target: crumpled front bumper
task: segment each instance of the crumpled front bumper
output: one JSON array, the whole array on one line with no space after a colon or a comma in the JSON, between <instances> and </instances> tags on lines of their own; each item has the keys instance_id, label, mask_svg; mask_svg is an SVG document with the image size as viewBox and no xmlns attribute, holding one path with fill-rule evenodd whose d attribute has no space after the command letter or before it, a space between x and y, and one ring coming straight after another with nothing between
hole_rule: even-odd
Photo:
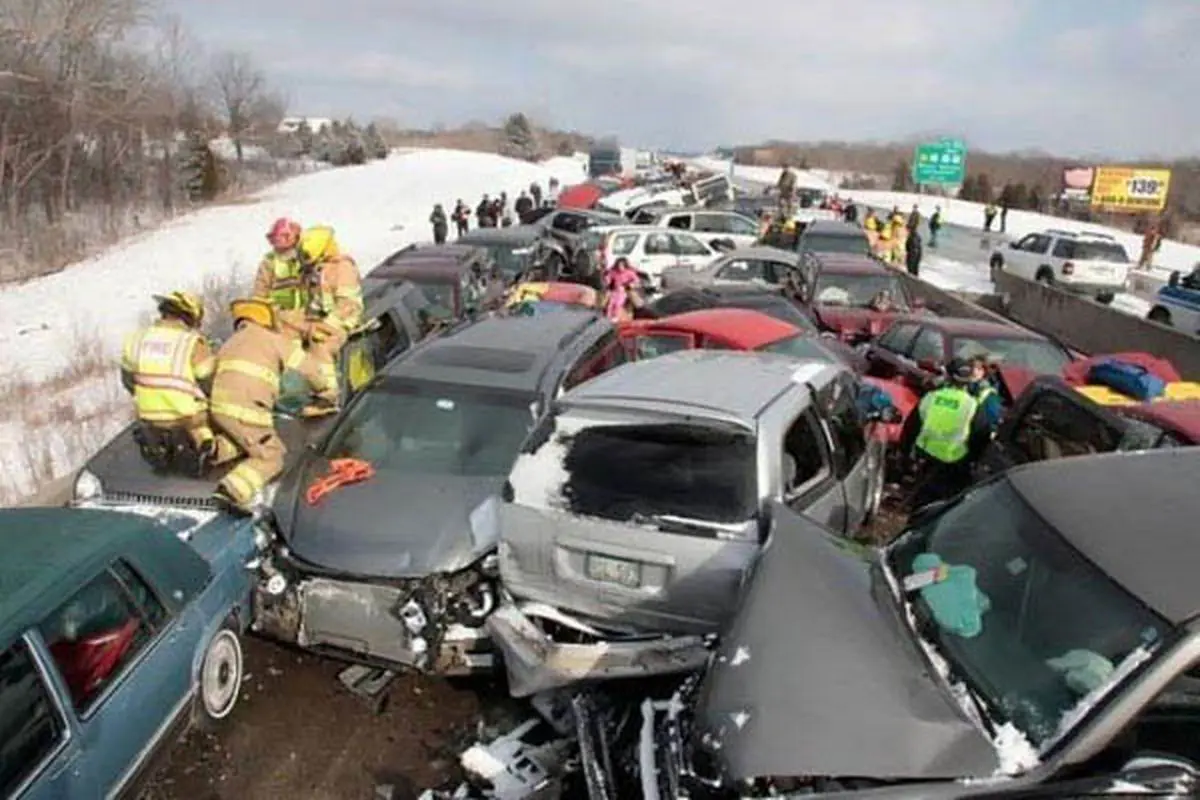
<instances>
[{"instance_id":1,"label":"crumpled front bumper","mask_svg":"<svg viewBox=\"0 0 1200 800\"><path fill-rule=\"evenodd\" d=\"M614 638L548 605L504 598L485 624L495 645L503 653L510 693L514 697L525 697L584 681L626 678L639 678L688 672L702 668L708 660L711 642L708 636L654 636ZM557 641L537 620L544 620L576 632L589 641L582 643Z\"/></svg>"}]
</instances>

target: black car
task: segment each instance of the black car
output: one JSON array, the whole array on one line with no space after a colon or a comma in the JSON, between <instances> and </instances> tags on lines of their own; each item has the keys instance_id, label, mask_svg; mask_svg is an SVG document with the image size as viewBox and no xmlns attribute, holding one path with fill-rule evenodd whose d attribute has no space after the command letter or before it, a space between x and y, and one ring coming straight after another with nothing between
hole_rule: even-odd
<instances>
[{"instance_id":1,"label":"black car","mask_svg":"<svg viewBox=\"0 0 1200 800\"><path fill-rule=\"evenodd\" d=\"M525 437L559 394L626 359L613 323L589 309L564 309L536 316L490 316L462 324L390 363L341 415L327 436L281 479L274 503L275 540L264 559L256 606L256 625L265 635L367 664L414 668L445 674L466 674L492 668L492 655L481 625L495 603L496 504L499 491ZM345 487L316 502L306 496L339 458L369 463L374 477Z\"/></svg>"},{"instance_id":2,"label":"black car","mask_svg":"<svg viewBox=\"0 0 1200 800\"><path fill-rule=\"evenodd\" d=\"M745 588L740 608L701 680L688 682L674 700L646 708L640 743L644 778L662 797L709 798L826 794L896 798L1161 796L1194 798L1200 787L1200 589L1193 572L1200 550L1194 527L1200 506L1193 479L1200 469L1200 450L1179 450L1105 455L1020 467L918 515L906 532L882 552L850 545L795 514L777 525ZM658 770L645 770L650 751L657 753Z\"/></svg>"},{"instance_id":3,"label":"black car","mask_svg":"<svg viewBox=\"0 0 1200 800\"><path fill-rule=\"evenodd\" d=\"M211 510L218 508L211 497L217 483L232 465L217 469L201 477L180 473L164 473L154 470L143 457L134 436L137 425L131 423L88 460L75 478L73 502L113 505L152 505L185 507ZM378 369L425 337L429 329L422 321L429 303L421 289L409 281L368 278L363 283L366 322L350 338L338 357L339 382L345 403L372 380ZM305 383L294 374L285 372L281 379L281 398L276 410L276 429L288 450L287 463L293 462L308 443L316 442L329 425L328 418L305 420L293 415L310 400Z\"/></svg>"}]
</instances>

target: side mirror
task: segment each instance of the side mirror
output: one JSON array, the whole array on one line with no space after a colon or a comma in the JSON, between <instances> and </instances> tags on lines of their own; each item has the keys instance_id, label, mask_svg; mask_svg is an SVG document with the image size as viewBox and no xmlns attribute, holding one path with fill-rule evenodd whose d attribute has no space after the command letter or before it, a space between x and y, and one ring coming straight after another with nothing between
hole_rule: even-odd
<instances>
[{"instance_id":1,"label":"side mirror","mask_svg":"<svg viewBox=\"0 0 1200 800\"><path fill-rule=\"evenodd\" d=\"M1018 246L1018 242L1010 242L1008 245L1008 249L1015 250L1019 249Z\"/></svg>"},{"instance_id":2,"label":"side mirror","mask_svg":"<svg viewBox=\"0 0 1200 800\"><path fill-rule=\"evenodd\" d=\"M1186 759L1169 755L1154 753L1138 754L1125 764L1117 775L1113 776L1126 786L1135 786L1151 795L1171 797L1194 797L1200 786L1200 768Z\"/></svg>"},{"instance_id":3,"label":"side mirror","mask_svg":"<svg viewBox=\"0 0 1200 800\"><path fill-rule=\"evenodd\" d=\"M1168 285L1173 288L1178 287L1181 277L1181 273L1178 271L1173 271L1170 276L1168 281Z\"/></svg>"}]
</instances>

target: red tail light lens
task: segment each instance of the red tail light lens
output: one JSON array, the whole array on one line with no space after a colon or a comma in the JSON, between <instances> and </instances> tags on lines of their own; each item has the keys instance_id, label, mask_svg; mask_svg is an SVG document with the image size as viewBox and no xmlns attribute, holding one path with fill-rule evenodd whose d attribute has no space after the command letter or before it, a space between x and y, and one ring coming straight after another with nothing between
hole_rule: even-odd
<instances>
[{"instance_id":1,"label":"red tail light lens","mask_svg":"<svg viewBox=\"0 0 1200 800\"><path fill-rule=\"evenodd\" d=\"M1074 273L1074 264L1069 261L1063 263L1062 271L1064 275L1070 275Z\"/></svg>"}]
</instances>

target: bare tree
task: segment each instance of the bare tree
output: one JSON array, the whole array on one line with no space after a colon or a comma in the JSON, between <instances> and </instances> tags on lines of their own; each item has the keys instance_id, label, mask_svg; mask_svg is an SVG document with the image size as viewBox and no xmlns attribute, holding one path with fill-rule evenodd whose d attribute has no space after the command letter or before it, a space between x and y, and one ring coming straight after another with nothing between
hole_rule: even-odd
<instances>
[{"instance_id":1,"label":"bare tree","mask_svg":"<svg viewBox=\"0 0 1200 800\"><path fill-rule=\"evenodd\" d=\"M243 162L244 136L251 131L253 123L252 112L261 100L266 88L265 76L248 53L241 51L224 51L216 55L213 64L213 81L219 100L225 113L229 136L233 141L238 162Z\"/></svg>"}]
</instances>

